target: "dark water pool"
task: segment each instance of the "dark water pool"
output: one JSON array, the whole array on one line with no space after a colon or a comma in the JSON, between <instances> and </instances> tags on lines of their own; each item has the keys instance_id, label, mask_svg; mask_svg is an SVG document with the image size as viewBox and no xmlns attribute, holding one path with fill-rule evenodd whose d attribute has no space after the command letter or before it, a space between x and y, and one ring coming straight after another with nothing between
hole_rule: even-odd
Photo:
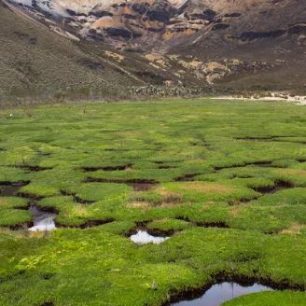
<instances>
[{"instance_id":1,"label":"dark water pool","mask_svg":"<svg viewBox=\"0 0 306 306\"><path fill-rule=\"evenodd\" d=\"M1 183L0 181L0 196L3 197L17 196L19 191L21 188L22 187L28 184L28 182L13 182Z\"/></svg>"},{"instance_id":2,"label":"dark water pool","mask_svg":"<svg viewBox=\"0 0 306 306\"><path fill-rule=\"evenodd\" d=\"M272 291L273 289L269 287L256 283L246 286L241 285L237 283L231 282L224 282L222 283L213 285L211 288L206 291L201 297L190 300L185 300L171 304L171 306L219 306L223 303L230 300L240 296L258 292L267 291Z\"/></svg>"}]
</instances>

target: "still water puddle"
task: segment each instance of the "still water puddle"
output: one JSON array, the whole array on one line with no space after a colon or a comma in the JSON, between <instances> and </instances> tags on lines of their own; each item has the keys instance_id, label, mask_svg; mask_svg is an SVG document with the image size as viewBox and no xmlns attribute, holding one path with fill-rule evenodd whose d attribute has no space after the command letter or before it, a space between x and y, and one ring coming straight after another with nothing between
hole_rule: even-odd
<instances>
[{"instance_id":1,"label":"still water puddle","mask_svg":"<svg viewBox=\"0 0 306 306\"><path fill-rule=\"evenodd\" d=\"M34 225L28 229L33 232L39 231L51 231L55 229L56 228L55 223L56 214L55 213L47 212L38 208L37 206L31 206L29 209L33 217L33 221Z\"/></svg>"},{"instance_id":2,"label":"still water puddle","mask_svg":"<svg viewBox=\"0 0 306 306\"><path fill-rule=\"evenodd\" d=\"M149 244L151 243L156 244L160 244L170 238L168 237L162 237L150 235L147 231L143 230L138 230L136 233L130 236L130 240L139 245Z\"/></svg>"},{"instance_id":3,"label":"still water puddle","mask_svg":"<svg viewBox=\"0 0 306 306\"><path fill-rule=\"evenodd\" d=\"M240 296L258 292L267 291L272 291L273 289L269 287L256 283L248 286L244 286L237 283L231 282L225 282L213 285L211 288L206 291L201 297L190 300L184 300L176 303L172 303L171 306L220 306L225 302L233 299Z\"/></svg>"},{"instance_id":4,"label":"still water puddle","mask_svg":"<svg viewBox=\"0 0 306 306\"><path fill-rule=\"evenodd\" d=\"M2 197L6 197L17 196L20 189L24 186L28 184L28 182L0 182L0 196Z\"/></svg>"}]
</instances>

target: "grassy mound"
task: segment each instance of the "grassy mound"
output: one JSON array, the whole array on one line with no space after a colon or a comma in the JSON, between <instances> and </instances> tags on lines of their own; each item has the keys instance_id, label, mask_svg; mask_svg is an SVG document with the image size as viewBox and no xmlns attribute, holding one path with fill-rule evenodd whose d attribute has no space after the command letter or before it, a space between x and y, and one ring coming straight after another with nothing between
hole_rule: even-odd
<instances>
[{"instance_id":1,"label":"grassy mound","mask_svg":"<svg viewBox=\"0 0 306 306\"><path fill-rule=\"evenodd\" d=\"M305 289L306 211L306 146L305 107L278 103L217 102L208 100L166 101L161 102L41 106L33 109L0 110L0 304L5 306L14 305L132 305L161 305L179 293L206 286L220 279L244 278L270 283L280 289ZM228 305L276 305L278 301L292 301L293 305L306 305L304 294L285 291L260 294L232 301ZM25 228L32 218L27 208L33 204L44 209L57 212L56 222L58 230L48 233L29 233ZM170 235L170 239L159 245L137 246L128 239L127 234L139 227L146 228L149 232Z\"/></svg>"}]
</instances>

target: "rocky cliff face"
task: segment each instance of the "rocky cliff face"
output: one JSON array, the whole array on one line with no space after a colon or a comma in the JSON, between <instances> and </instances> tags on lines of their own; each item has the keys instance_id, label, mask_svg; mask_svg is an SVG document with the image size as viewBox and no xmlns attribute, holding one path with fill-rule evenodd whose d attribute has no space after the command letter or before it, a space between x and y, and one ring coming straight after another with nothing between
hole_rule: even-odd
<instances>
[{"instance_id":1,"label":"rocky cliff face","mask_svg":"<svg viewBox=\"0 0 306 306\"><path fill-rule=\"evenodd\" d=\"M173 23L173 18L177 20L178 14L185 2L181 0L155 0L145 1L137 0L129 1L115 0L103 1L99 0L83 1L73 0L69 1L55 0L13 0L12 3L18 4L24 11L36 18L48 24L52 24L55 20L63 28L82 39L101 41L106 41L119 47L124 47L128 42L135 46L139 45L146 46L152 46L156 40L162 37L167 27Z\"/></svg>"},{"instance_id":2,"label":"rocky cliff face","mask_svg":"<svg viewBox=\"0 0 306 306\"><path fill-rule=\"evenodd\" d=\"M199 35L207 35L208 33L221 32L231 33L235 30L235 35L227 35L226 40L235 40L239 43L246 43L258 39L273 39L286 35L305 34L306 30L305 23L305 12L306 4L299 0L174 0L102 0L72 0L68 1L62 0L10 0L38 19L51 24L56 21L58 25L80 38L99 41L105 41L122 48L128 45L137 48L145 48L149 49L153 47L167 49L170 45L179 44L186 39L200 40ZM291 11L295 12L294 16Z\"/></svg>"}]
</instances>

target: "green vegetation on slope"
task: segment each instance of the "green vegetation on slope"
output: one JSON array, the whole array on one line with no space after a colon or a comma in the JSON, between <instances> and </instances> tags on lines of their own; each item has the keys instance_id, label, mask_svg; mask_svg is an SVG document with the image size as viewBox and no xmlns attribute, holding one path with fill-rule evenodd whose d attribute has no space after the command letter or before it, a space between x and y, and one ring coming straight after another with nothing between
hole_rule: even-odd
<instances>
[{"instance_id":1,"label":"green vegetation on slope","mask_svg":"<svg viewBox=\"0 0 306 306\"><path fill-rule=\"evenodd\" d=\"M305 107L282 103L252 103L229 101L225 102L201 100L187 101L166 101L159 102L43 106L28 110L20 109L0 111L0 305L119 305L163 305L173 294L193 288L203 287L220 279L247 278L271 283L286 288L305 288L306 262L306 146ZM31 214L25 209L28 203L35 203L39 206L57 211L57 230L47 234L30 234L24 230L17 230L31 221ZM306 305L305 294L291 291L257 294L242 301L243 305L264 305L261 301L269 301L269 305L278 305L278 300L289 301L286 305ZM126 236L138 226L145 226L149 231L170 234L171 238L159 245L136 246ZM239 299L229 305L240 305Z\"/></svg>"}]
</instances>

